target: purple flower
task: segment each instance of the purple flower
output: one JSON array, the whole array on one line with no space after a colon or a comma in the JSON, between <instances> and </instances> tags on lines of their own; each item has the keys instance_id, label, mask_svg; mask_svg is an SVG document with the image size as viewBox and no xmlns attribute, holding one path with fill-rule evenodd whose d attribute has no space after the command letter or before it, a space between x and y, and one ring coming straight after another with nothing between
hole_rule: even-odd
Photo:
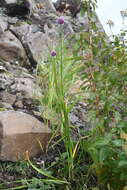
<instances>
[{"instance_id":1,"label":"purple flower","mask_svg":"<svg viewBox=\"0 0 127 190\"><path fill-rule=\"evenodd\" d=\"M58 24L64 24L65 20L64 22L64 18L60 17L59 19L58 17Z\"/></svg>"},{"instance_id":2,"label":"purple flower","mask_svg":"<svg viewBox=\"0 0 127 190\"><path fill-rule=\"evenodd\" d=\"M54 56L52 57L56 56L56 52L54 51L52 51L51 54L51 56Z\"/></svg>"}]
</instances>

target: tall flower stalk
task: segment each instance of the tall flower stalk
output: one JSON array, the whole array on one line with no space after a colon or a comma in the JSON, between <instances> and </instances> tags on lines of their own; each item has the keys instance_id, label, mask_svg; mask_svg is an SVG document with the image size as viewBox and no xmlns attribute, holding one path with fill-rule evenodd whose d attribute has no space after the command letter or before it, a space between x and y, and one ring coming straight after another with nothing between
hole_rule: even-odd
<instances>
[{"instance_id":1,"label":"tall flower stalk","mask_svg":"<svg viewBox=\"0 0 127 190\"><path fill-rule=\"evenodd\" d=\"M52 116L56 118L55 125L55 127L57 124L57 129L60 133L64 142L67 157L66 158L66 163L67 163L64 167L65 176L68 176L69 179L71 179L73 175L73 163L76 150L74 143L71 136L71 127L69 119L69 115L71 108L69 108L73 105L70 106L69 102L72 102L68 93L69 89L76 79L79 66L71 55L68 58L67 53L66 46L64 40L64 35L62 30L65 22L63 18L61 16L57 21L60 27L60 36L59 45L56 49L52 51L49 57L48 72L48 79L47 77L48 83L48 88L43 98L43 103L50 109L49 113L48 120L50 120L52 127L54 124L54 120L50 119L51 114Z\"/></svg>"},{"instance_id":2,"label":"tall flower stalk","mask_svg":"<svg viewBox=\"0 0 127 190\"><path fill-rule=\"evenodd\" d=\"M110 30L111 34L112 36L113 34L112 28L114 27L114 22L112 20L108 20L107 25L109 25Z\"/></svg>"},{"instance_id":3,"label":"tall flower stalk","mask_svg":"<svg viewBox=\"0 0 127 190\"><path fill-rule=\"evenodd\" d=\"M57 100L57 106L59 107L60 119L60 127L61 133L64 139L64 143L66 148L68 164L67 168L69 177L70 179L71 175L71 174L73 166L73 161L72 157L73 151L73 142L71 138L70 131L70 124L68 116L68 106L66 102L65 91L63 83L64 83L64 77L63 73L64 65L64 47L63 34L61 31L60 36L60 48L59 57L57 57L55 64L54 62L56 69L58 66L58 69L57 76L59 80L58 82L59 86L57 87L57 83L55 86L58 88L56 88ZM59 24L64 24L64 21L61 17L58 21ZM57 61L59 62L57 65ZM54 82L56 82L55 80ZM70 161L71 159L71 163Z\"/></svg>"}]
</instances>

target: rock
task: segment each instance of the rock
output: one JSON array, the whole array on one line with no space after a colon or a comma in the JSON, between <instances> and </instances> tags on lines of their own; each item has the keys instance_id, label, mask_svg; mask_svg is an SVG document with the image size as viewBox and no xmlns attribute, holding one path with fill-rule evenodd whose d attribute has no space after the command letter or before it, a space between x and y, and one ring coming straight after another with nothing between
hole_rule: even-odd
<instances>
[{"instance_id":1,"label":"rock","mask_svg":"<svg viewBox=\"0 0 127 190\"><path fill-rule=\"evenodd\" d=\"M4 0L5 5L6 4L17 3L17 0Z\"/></svg>"},{"instance_id":2,"label":"rock","mask_svg":"<svg viewBox=\"0 0 127 190\"><path fill-rule=\"evenodd\" d=\"M19 101L15 102L14 106L17 108L23 109L23 103L20 99Z\"/></svg>"},{"instance_id":3,"label":"rock","mask_svg":"<svg viewBox=\"0 0 127 190\"><path fill-rule=\"evenodd\" d=\"M38 86L35 82L35 77L29 73L28 72L25 68L14 65L12 65L6 62L4 62L0 67L0 108L10 109L18 110L35 115L34 112L38 112L39 111L39 107L38 106L39 102L36 99L37 94L35 91L37 90L39 94L40 90ZM39 120L41 117L40 115Z\"/></svg>"},{"instance_id":4,"label":"rock","mask_svg":"<svg viewBox=\"0 0 127 190\"><path fill-rule=\"evenodd\" d=\"M0 102L0 111L11 110L13 110L13 108L11 104L4 102Z\"/></svg>"},{"instance_id":5,"label":"rock","mask_svg":"<svg viewBox=\"0 0 127 190\"><path fill-rule=\"evenodd\" d=\"M46 60L47 56L50 52L49 51L49 46L51 50L51 48L55 48L57 46L59 39L59 38L61 31L67 36L73 33L73 30L71 25L69 22L68 18L65 17L65 23L63 26L59 26L59 25L57 22L58 17L53 17L55 16L49 17L47 15L46 19L45 16L42 24L42 21L41 21L43 18L40 20L36 20L36 22L38 21L40 24L40 28L36 26L36 28L35 29L35 24L32 24L30 25L26 23L22 24L19 26L11 26L11 30L18 38L22 43L24 48L27 53L27 55L29 58L32 67L36 67L37 63L42 60ZM49 26L50 24L50 28Z\"/></svg>"},{"instance_id":6,"label":"rock","mask_svg":"<svg viewBox=\"0 0 127 190\"><path fill-rule=\"evenodd\" d=\"M2 34L4 35L1 35L0 40L0 59L4 60L5 61L10 61L11 59L11 62L16 61L20 61L20 63L24 63L26 60L26 55L21 43L20 42L10 31L7 31Z\"/></svg>"},{"instance_id":7,"label":"rock","mask_svg":"<svg viewBox=\"0 0 127 190\"><path fill-rule=\"evenodd\" d=\"M4 90L9 89L9 87L13 84L14 80L13 78L8 76L8 75L4 73L0 73L0 90Z\"/></svg>"},{"instance_id":8,"label":"rock","mask_svg":"<svg viewBox=\"0 0 127 190\"><path fill-rule=\"evenodd\" d=\"M22 43L24 47L28 57L31 63L32 67L37 65L37 62L46 54L47 50L47 44L48 40L43 32L38 31L34 32L34 26L26 23L20 26L14 27L12 25L11 30L12 31L18 36L18 37Z\"/></svg>"},{"instance_id":9,"label":"rock","mask_svg":"<svg viewBox=\"0 0 127 190\"><path fill-rule=\"evenodd\" d=\"M56 13L56 10L52 2L52 0L45 0L47 1L43 0L39 0L35 1L43 4L44 4L45 8L46 6L47 11L51 12Z\"/></svg>"},{"instance_id":10,"label":"rock","mask_svg":"<svg viewBox=\"0 0 127 190\"><path fill-rule=\"evenodd\" d=\"M23 17L29 15L31 15L32 11L34 8L35 4L34 0L4 0L2 6L6 8L6 14L9 16L13 17L17 16L18 18L18 16Z\"/></svg>"},{"instance_id":11,"label":"rock","mask_svg":"<svg viewBox=\"0 0 127 190\"><path fill-rule=\"evenodd\" d=\"M16 17L27 17L25 16L31 17L29 16L34 15L34 13L39 11L38 8L38 7L42 7L49 12L51 12L55 13L56 11L54 6L51 0L35 0L37 1L31 0L3 0L1 4L0 2L0 6L4 7L5 9L6 7L6 14L9 16L14 17L18 16Z\"/></svg>"},{"instance_id":12,"label":"rock","mask_svg":"<svg viewBox=\"0 0 127 190\"><path fill-rule=\"evenodd\" d=\"M20 92L24 97L30 99L28 98L33 98L34 94L35 85L34 85L33 81L29 78L15 78L15 82L10 88L13 93L16 92L16 93Z\"/></svg>"},{"instance_id":13,"label":"rock","mask_svg":"<svg viewBox=\"0 0 127 190\"><path fill-rule=\"evenodd\" d=\"M39 3L41 8L41 6L46 8L46 9L50 14L50 12L55 13L56 13L56 10L53 4L52 0L45 0L47 1L43 0L37 0L35 1L38 7Z\"/></svg>"},{"instance_id":14,"label":"rock","mask_svg":"<svg viewBox=\"0 0 127 190\"><path fill-rule=\"evenodd\" d=\"M8 26L8 24L6 18L4 16L0 16L0 36L7 30Z\"/></svg>"},{"instance_id":15,"label":"rock","mask_svg":"<svg viewBox=\"0 0 127 190\"><path fill-rule=\"evenodd\" d=\"M76 105L75 105L73 109L69 115L69 119L72 125L75 126L80 127L78 128L83 129L84 133L89 130L91 130L89 123L87 120L87 111L88 107L87 104L83 103L84 102L80 102Z\"/></svg>"},{"instance_id":16,"label":"rock","mask_svg":"<svg viewBox=\"0 0 127 190\"><path fill-rule=\"evenodd\" d=\"M41 146L45 149L51 136L51 130L41 122L32 116L24 113L23 112L9 111L2 111L4 112L0 112L0 160L7 161L16 161L21 160L25 158L25 152L28 151L30 158L41 152Z\"/></svg>"},{"instance_id":17,"label":"rock","mask_svg":"<svg viewBox=\"0 0 127 190\"><path fill-rule=\"evenodd\" d=\"M16 96L8 92L3 90L4 91L0 91L0 102L2 99L2 102L5 102L11 105L13 105L16 99Z\"/></svg>"},{"instance_id":18,"label":"rock","mask_svg":"<svg viewBox=\"0 0 127 190\"><path fill-rule=\"evenodd\" d=\"M57 0L54 4L57 11L61 12L62 13L67 13L69 11L70 12L72 17L76 17L79 12L80 12L82 4L81 5L81 0Z\"/></svg>"},{"instance_id":19,"label":"rock","mask_svg":"<svg viewBox=\"0 0 127 190\"><path fill-rule=\"evenodd\" d=\"M0 74L5 73L3 74L10 75L13 77L18 77L29 78L34 79L34 76L33 75L29 73L28 69L26 68L25 67L25 66L27 67L29 64L28 59L25 63L25 65L22 65L21 66L21 62L17 61L13 62L12 63L10 59L10 62L5 61L1 60L0 63Z\"/></svg>"}]
</instances>

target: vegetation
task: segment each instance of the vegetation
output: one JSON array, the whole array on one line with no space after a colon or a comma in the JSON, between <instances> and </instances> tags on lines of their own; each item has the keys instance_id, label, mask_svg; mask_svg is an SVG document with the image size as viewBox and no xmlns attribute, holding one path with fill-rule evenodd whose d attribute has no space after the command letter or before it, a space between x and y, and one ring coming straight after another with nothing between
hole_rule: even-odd
<instances>
[{"instance_id":1,"label":"vegetation","mask_svg":"<svg viewBox=\"0 0 127 190\"><path fill-rule=\"evenodd\" d=\"M38 64L37 71L39 85L42 87L42 94L39 98L40 106L40 110L46 124L52 128L53 133L52 138L47 148L47 152L52 149L54 151L59 145L62 149L58 151L57 156L54 161L45 164L45 166L39 168L30 161L27 154L28 165L36 171L39 176L29 180L28 179L17 181L18 186L12 189L45 190L55 190L59 189L64 190L127 190L127 117L127 102L126 98L127 94L127 48L126 31L122 30L120 35L113 35L110 41L106 38L105 34L99 31L92 19L93 14L91 11L91 6L94 10L97 1L84 1L84 9L81 11L87 11L89 24L89 29L88 33L80 32L71 37L76 41L73 51L67 51L68 44L61 32L60 37L59 47L52 51L47 63ZM88 131L81 131L81 127L72 126L69 119L69 115L74 106L80 102L85 102L87 105L87 121L91 127ZM64 24L64 20L57 20L60 25ZM78 81L78 88L74 88ZM77 138L73 138L75 134Z\"/></svg>"}]
</instances>

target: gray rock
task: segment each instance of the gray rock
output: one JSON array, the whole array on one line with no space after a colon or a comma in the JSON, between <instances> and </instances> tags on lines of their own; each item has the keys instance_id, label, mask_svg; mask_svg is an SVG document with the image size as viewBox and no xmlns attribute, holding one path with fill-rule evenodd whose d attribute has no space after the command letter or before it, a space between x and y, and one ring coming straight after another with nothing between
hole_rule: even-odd
<instances>
[{"instance_id":1,"label":"gray rock","mask_svg":"<svg viewBox=\"0 0 127 190\"><path fill-rule=\"evenodd\" d=\"M6 61L10 61L11 59L11 62L16 61L20 61L20 63L24 63L26 60L26 54L23 48L21 43L20 42L10 31L7 31L3 33L0 38L0 59Z\"/></svg>"},{"instance_id":2,"label":"gray rock","mask_svg":"<svg viewBox=\"0 0 127 190\"><path fill-rule=\"evenodd\" d=\"M51 136L51 132L50 129L41 122L35 118L30 115L26 114L22 112L8 111L2 111L4 112L0 112L0 160L7 161L16 161L20 160L25 159L25 154L27 151L30 157L30 158L42 151L41 146L45 149Z\"/></svg>"},{"instance_id":3,"label":"gray rock","mask_svg":"<svg viewBox=\"0 0 127 190\"><path fill-rule=\"evenodd\" d=\"M42 27L44 31L39 31L39 29L35 31L35 25L30 25L26 23L19 26L13 26L12 25L11 30L19 38L23 45L27 54L32 65L32 66L36 66L37 63L42 60L46 59L48 54L50 53L49 50L51 50L57 46L59 39L61 31L65 34L66 37L74 32L73 31L71 24L69 22L68 18L65 17L65 24L62 26L60 26L57 22L58 17L53 17L55 16L49 17L47 16L44 20L43 26L40 26L40 28ZM39 21L36 23L40 22L42 25L41 20ZM50 28L49 26L50 24Z\"/></svg>"},{"instance_id":4,"label":"gray rock","mask_svg":"<svg viewBox=\"0 0 127 190\"><path fill-rule=\"evenodd\" d=\"M81 8L82 5L81 0L57 0L55 4L54 2L55 7L57 11L62 13L65 12L70 13L72 17L76 17L79 12L80 12Z\"/></svg>"},{"instance_id":5,"label":"gray rock","mask_svg":"<svg viewBox=\"0 0 127 190\"><path fill-rule=\"evenodd\" d=\"M6 91L0 91L0 101L5 102L11 105L13 105L16 99L16 95L14 95Z\"/></svg>"},{"instance_id":6,"label":"gray rock","mask_svg":"<svg viewBox=\"0 0 127 190\"><path fill-rule=\"evenodd\" d=\"M7 18L3 17L5 16L0 16L0 36L6 31L8 27Z\"/></svg>"},{"instance_id":7,"label":"gray rock","mask_svg":"<svg viewBox=\"0 0 127 190\"><path fill-rule=\"evenodd\" d=\"M42 59L46 53L47 51L47 46L48 40L46 36L43 32L37 31L38 32L33 32L33 30L34 26L26 23L22 25L17 27L11 27L11 29L18 37L22 43L24 47L28 57L33 67L34 66L35 66L40 59Z\"/></svg>"},{"instance_id":8,"label":"gray rock","mask_svg":"<svg viewBox=\"0 0 127 190\"><path fill-rule=\"evenodd\" d=\"M0 102L0 111L11 110L13 110L13 108L11 104L4 102Z\"/></svg>"},{"instance_id":9,"label":"gray rock","mask_svg":"<svg viewBox=\"0 0 127 190\"><path fill-rule=\"evenodd\" d=\"M9 89L9 87L13 84L14 80L14 78L13 78L8 75L4 73L0 73L0 90L4 90Z\"/></svg>"},{"instance_id":10,"label":"gray rock","mask_svg":"<svg viewBox=\"0 0 127 190\"><path fill-rule=\"evenodd\" d=\"M69 115L69 119L72 125L75 126L79 127L80 129L84 131L85 134L85 131L92 129L91 128L87 120L88 120L87 117L87 105L82 102L81 102L77 104L73 109Z\"/></svg>"},{"instance_id":11,"label":"gray rock","mask_svg":"<svg viewBox=\"0 0 127 190\"><path fill-rule=\"evenodd\" d=\"M14 107L21 109L23 109L24 105L23 107L23 103L20 99L19 101L16 101L14 105Z\"/></svg>"},{"instance_id":12,"label":"gray rock","mask_svg":"<svg viewBox=\"0 0 127 190\"><path fill-rule=\"evenodd\" d=\"M7 4L17 3L17 0L5 0L3 1Z\"/></svg>"},{"instance_id":13,"label":"gray rock","mask_svg":"<svg viewBox=\"0 0 127 190\"><path fill-rule=\"evenodd\" d=\"M3 0L1 4L1 6L5 7L6 9L6 14L9 16L13 16L11 17L18 16L23 16L21 17L26 16L30 17L35 14L34 13L39 11L38 6L39 8L39 5L43 7L43 8L49 12L51 12L55 13L56 11L54 6L51 0L35 0L37 1L31 0Z\"/></svg>"},{"instance_id":14,"label":"gray rock","mask_svg":"<svg viewBox=\"0 0 127 190\"><path fill-rule=\"evenodd\" d=\"M51 12L56 13L56 10L53 4L52 0L45 0L47 1L43 0L36 0L36 3L42 3L44 7L45 7L47 11Z\"/></svg>"},{"instance_id":15,"label":"gray rock","mask_svg":"<svg viewBox=\"0 0 127 190\"><path fill-rule=\"evenodd\" d=\"M16 93L20 92L23 96L24 97L28 99L31 98L33 98L34 94L34 92L35 86L33 81L29 78L15 78L15 81L13 85L11 85L10 89L13 93L16 92Z\"/></svg>"},{"instance_id":16,"label":"gray rock","mask_svg":"<svg viewBox=\"0 0 127 190\"><path fill-rule=\"evenodd\" d=\"M18 16L24 16L31 15L33 8L34 10L35 5L35 1L33 0L3 0L3 3L2 1L1 6L5 8L6 10L6 14L9 16L13 16L11 17Z\"/></svg>"}]
</instances>

